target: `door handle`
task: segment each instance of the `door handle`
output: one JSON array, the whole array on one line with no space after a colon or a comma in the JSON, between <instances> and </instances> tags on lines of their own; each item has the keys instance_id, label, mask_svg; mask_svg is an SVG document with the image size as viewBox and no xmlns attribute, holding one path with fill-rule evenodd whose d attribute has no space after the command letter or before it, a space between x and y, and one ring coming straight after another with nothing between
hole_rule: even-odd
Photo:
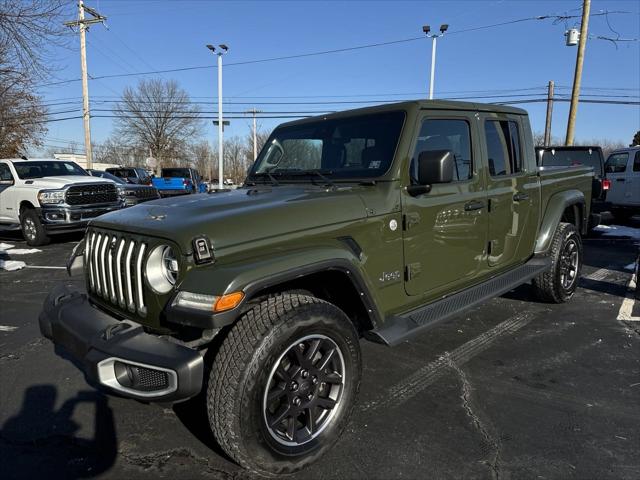
<instances>
[{"instance_id":1,"label":"door handle","mask_svg":"<svg viewBox=\"0 0 640 480\"><path fill-rule=\"evenodd\" d=\"M471 202L467 202L464 206L465 211L469 211L478 210L484 208L485 204L483 201L469 201Z\"/></svg>"},{"instance_id":2,"label":"door handle","mask_svg":"<svg viewBox=\"0 0 640 480\"><path fill-rule=\"evenodd\" d=\"M513 200L517 202L521 201L526 200L529 198L529 195L520 191L513 196Z\"/></svg>"}]
</instances>

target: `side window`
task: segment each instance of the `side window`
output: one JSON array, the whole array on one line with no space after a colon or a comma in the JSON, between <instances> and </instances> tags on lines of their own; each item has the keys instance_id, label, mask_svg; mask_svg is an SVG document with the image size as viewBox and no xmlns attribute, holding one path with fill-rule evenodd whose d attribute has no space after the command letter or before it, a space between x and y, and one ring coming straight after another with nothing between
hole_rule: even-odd
<instances>
[{"instance_id":1,"label":"side window","mask_svg":"<svg viewBox=\"0 0 640 480\"><path fill-rule=\"evenodd\" d=\"M514 174L522 171L522 157L518 125L515 121L495 120L487 120L485 123L485 133L487 148L489 170L491 176L502 176Z\"/></svg>"},{"instance_id":2,"label":"side window","mask_svg":"<svg viewBox=\"0 0 640 480\"><path fill-rule=\"evenodd\" d=\"M410 172L412 183L417 177L417 161L420 154L425 151L450 150L454 155L454 181L463 181L471 179L473 175L470 128L467 120L445 119L425 119L422 124L411 163Z\"/></svg>"},{"instance_id":3,"label":"side window","mask_svg":"<svg viewBox=\"0 0 640 480\"><path fill-rule=\"evenodd\" d=\"M605 171L608 173L621 173L625 172L629 156L628 152L622 152L618 153L614 153L609 156L605 165ZM634 162L635 165L635 159Z\"/></svg>"},{"instance_id":4,"label":"side window","mask_svg":"<svg viewBox=\"0 0 640 480\"><path fill-rule=\"evenodd\" d=\"M0 180L6 181L10 181L13 180L13 177L10 170L8 165L6 164L0 164Z\"/></svg>"},{"instance_id":5,"label":"side window","mask_svg":"<svg viewBox=\"0 0 640 480\"><path fill-rule=\"evenodd\" d=\"M640 150L637 150L634 157L633 171L636 172L640 172Z\"/></svg>"}]
</instances>

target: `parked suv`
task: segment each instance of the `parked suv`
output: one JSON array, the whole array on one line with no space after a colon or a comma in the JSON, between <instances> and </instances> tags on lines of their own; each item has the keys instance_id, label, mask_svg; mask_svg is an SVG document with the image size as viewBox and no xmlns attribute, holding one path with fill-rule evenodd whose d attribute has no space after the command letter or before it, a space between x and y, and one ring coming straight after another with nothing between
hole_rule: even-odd
<instances>
[{"instance_id":1,"label":"parked suv","mask_svg":"<svg viewBox=\"0 0 640 480\"><path fill-rule=\"evenodd\" d=\"M110 174L123 179L128 183L137 184L147 185L151 185L151 177L145 169L136 167L116 167L112 168L107 168L105 171Z\"/></svg>"},{"instance_id":2,"label":"parked suv","mask_svg":"<svg viewBox=\"0 0 640 480\"><path fill-rule=\"evenodd\" d=\"M136 205L140 203L161 198L158 191L155 187L148 185L135 184L127 183L126 181L107 172L93 169L86 170L93 176L113 181L116 185L125 207Z\"/></svg>"},{"instance_id":3,"label":"parked suv","mask_svg":"<svg viewBox=\"0 0 640 480\"><path fill-rule=\"evenodd\" d=\"M607 199L611 205L611 210L614 216L619 220L627 220L630 216L640 214L640 146L634 146L613 151L609 156L606 162L605 168L607 177L611 183L611 188L607 195Z\"/></svg>"},{"instance_id":4,"label":"parked suv","mask_svg":"<svg viewBox=\"0 0 640 480\"><path fill-rule=\"evenodd\" d=\"M115 183L92 177L74 162L59 160L31 160L8 159L0 161L0 223L7 228L21 229L28 244L34 246L47 244L52 234L71 231L83 230L89 221L105 213L121 208L122 204Z\"/></svg>"},{"instance_id":5,"label":"parked suv","mask_svg":"<svg viewBox=\"0 0 640 480\"><path fill-rule=\"evenodd\" d=\"M604 157L601 147L597 146L550 146L546 147L536 147L538 166L547 168L552 167L566 167L585 166L592 167L594 171L592 186L591 206L588 228L590 231L602 222L602 213L610 210L610 205L607 201L607 192L611 186L610 180L605 178Z\"/></svg>"},{"instance_id":6,"label":"parked suv","mask_svg":"<svg viewBox=\"0 0 640 480\"><path fill-rule=\"evenodd\" d=\"M222 449L239 464L261 474L291 473L318 459L342 435L355 403L361 375L360 337L393 346L456 314L531 280L540 299L557 303L569 300L577 288L582 262L581 232L587 230L593 170L587 167L544 169L537 168L529 120L525 111L512 107L443 101L414 101L348 111L284 124L274 129L241 188L194 196L185 201L159 200L150 208L131 208L96 219L69 260L69 272L84 274L87 294L61 286L49 295L39 319L41 332L78 362L92 381L125 397L151 402L180 402L204 393L210 428Z\"/></svg>"}]
</instances>

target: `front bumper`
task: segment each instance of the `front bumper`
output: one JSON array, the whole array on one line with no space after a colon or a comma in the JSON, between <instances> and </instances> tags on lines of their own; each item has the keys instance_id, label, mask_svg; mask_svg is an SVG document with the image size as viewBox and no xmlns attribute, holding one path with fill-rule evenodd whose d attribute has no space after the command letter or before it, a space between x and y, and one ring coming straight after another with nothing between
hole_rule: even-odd
<instances>
[{"instance_id":1,"label":"front bumper","mask_svg":"<svg viewBox=\"0 0 640 480\"><path fill-rule=\"evenodd\" d=\"M156 335L146 333L141 325L127 320L119 320L92 306L86 295L70 290L63 285L51 292L45 301L39 320L41 333L55 344L57 353L66 358L70 358L85 374L89 382L101 385L130 398L151 402L172 403L188 399L200 393L203 384L204 366L203 358L200 352Z\"/></svg>"},{"instance_id":2,"label":"front bumper","mask_svg":"<svg viewBox=\"0 0 640 480\"><path fill-rule=\"evenodd\" d=\"M112 211L122 209L122 203L97 207L48 206L37 209L41 223L47 232L81 230L86 227L89 221L99 216Z\"/></svg>"}]
</instances>

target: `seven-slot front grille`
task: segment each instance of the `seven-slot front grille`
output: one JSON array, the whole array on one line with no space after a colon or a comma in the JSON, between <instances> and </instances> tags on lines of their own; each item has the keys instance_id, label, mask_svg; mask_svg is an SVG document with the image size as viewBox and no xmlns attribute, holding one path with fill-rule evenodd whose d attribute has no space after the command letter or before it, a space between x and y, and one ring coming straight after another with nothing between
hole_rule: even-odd
<instances>
[{"instance_id":1,"label":"seven-slot front grille","mask_svg":"<svg viewBox=\"0 0 640 480\"><path fill-rule=\"evenodd\" d=\"M142 188L140 189L136 189L135 192L135 196L142 199L157 198L158 195L155 189L151 188Z\"/></svg>"},{"instance_id":2,"label":"seven-slot front grille","mask_svg":"<svg viewBox=\"0 0 640 480\"><path fill-rule=\"evenodd\" d=\"M118 193L115 184L105 183L106 184L73 185L68 188L65 198L67 205L88 205L108 203L113 203L118 201Z\"/></svg>"},{"instance_id":3,"label":"seven-slot front grille","mask_svg":"<svg viewBox=\"0 0 640 480\"><path fill-rule=\"evenodd\" d=\"M89 290L98 296L121 308L144 316L146 312L143 283L143 271L145 255L149 245L141 240L137 240L118 233L87 230L84 259L87 271Z\"/></svg>"}]
</instances>

